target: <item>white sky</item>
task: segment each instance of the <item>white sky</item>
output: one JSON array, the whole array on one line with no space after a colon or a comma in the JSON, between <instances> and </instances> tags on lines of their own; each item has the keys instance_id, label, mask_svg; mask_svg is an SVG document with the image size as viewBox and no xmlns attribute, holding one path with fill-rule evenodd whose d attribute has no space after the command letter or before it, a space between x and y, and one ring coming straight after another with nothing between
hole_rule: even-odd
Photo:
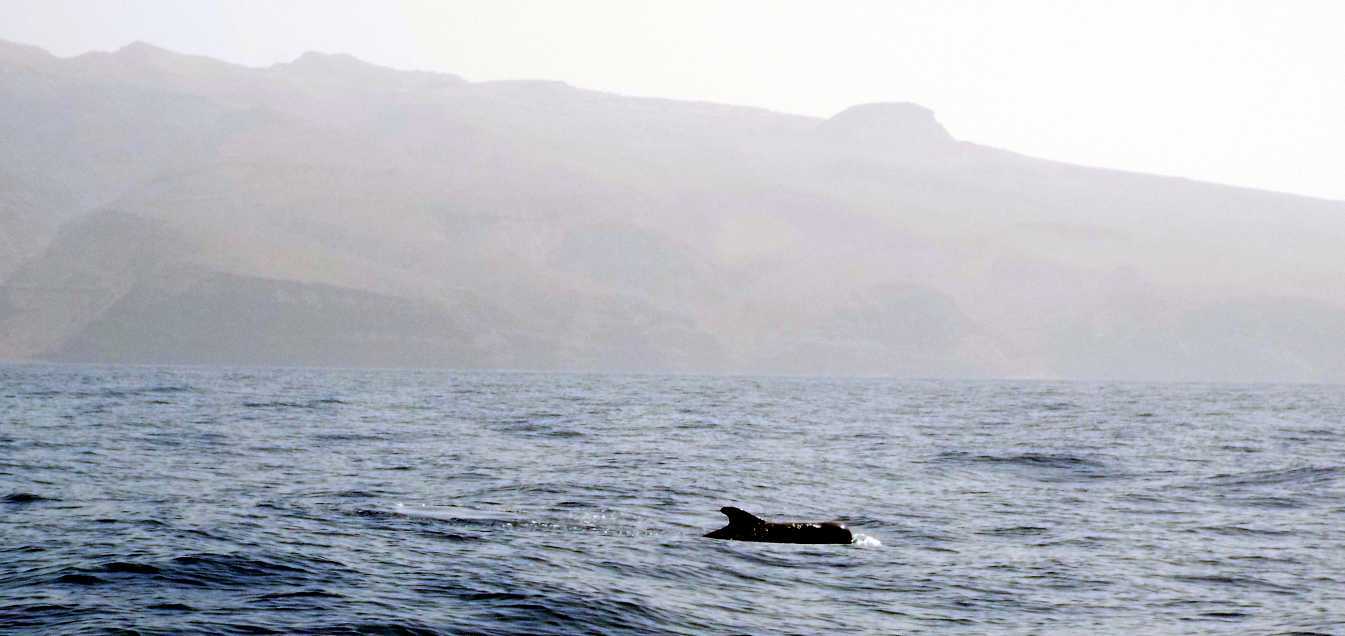
<instances>
[{"instance_id":1,"label":"white sky","mask_svg":"<svg viewBox=\"0 0 1345 636\"><path fill-rule=\"evenodd\" d=\"M41 46L59 55L114 49L134 40L251 65L288 61L306 50L345 52L381 65L453 72L472 80L527 78L563 80L578 86L627 94L708 100L825 117L864 101L913 101L930 107L957 138L1069 162L1157 173L1345 200L1345 0L896 1L626 0L511 1L273 0L0 0L0 38Z\"/></svg>"}]
</instances>

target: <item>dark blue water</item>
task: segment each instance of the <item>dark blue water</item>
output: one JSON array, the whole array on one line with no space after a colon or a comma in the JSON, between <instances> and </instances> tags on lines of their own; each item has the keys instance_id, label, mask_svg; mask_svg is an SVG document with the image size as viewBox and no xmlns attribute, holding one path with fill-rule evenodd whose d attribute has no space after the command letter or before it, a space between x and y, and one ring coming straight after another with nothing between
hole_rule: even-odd
<instances>
[{"instance_id":1,"label":"dark blue water","mask_svg":"<svg viewBox=\"0 0 1345 636\"><path fill-rule=\"evenodd\" d=\"M1345 633L1345 387L979 382L505 374L441 372L0 366L0 633L83 633L126 629L144 633L526 633L629 632L1116 633ZM770 517L844 521L862 536L855 546L804 546L713 541L699 536L724 524L716 509L728 503Z\"/></svg>"}]
</instances>

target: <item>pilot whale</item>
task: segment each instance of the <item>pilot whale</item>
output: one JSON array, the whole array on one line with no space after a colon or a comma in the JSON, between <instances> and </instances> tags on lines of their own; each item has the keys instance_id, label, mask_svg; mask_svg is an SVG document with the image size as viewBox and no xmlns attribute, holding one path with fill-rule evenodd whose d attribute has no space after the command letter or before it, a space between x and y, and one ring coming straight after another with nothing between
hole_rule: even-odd
<instances>
[{"instance_id":1,"label":"pilot whale","mask_svg":"<svg viewBox=\"0 0 1345 636\"><path fill-rule=\"evenodd\" d=\"M708 538L747 541L782 543L817 544L851 544L854 539L851 533L844 525L837 522L768 522L738 508L726 506L719 511L728 517L729 522L727 526L704 535Z\"/></svg>"}]
</instances>

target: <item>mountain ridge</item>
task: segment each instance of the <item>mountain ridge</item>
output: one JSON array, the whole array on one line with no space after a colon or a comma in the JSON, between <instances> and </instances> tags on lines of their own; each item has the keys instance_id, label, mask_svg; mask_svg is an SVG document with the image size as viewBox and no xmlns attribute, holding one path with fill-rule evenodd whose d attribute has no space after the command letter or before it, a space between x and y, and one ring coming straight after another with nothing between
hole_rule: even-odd
<instances>
[{"instance_id":1,"label":"mountain ridge","mask_svg":"<svg viewBox=\"0 0 1345 636\"><path fill-rule=\"evenodd\" d=\"M703 102L624 96L540 81L470 82L451 74L388 69L341 54L306 53L292 62L253 68L133 43L113 53L59 58L0 41L1 130L8 141L0 150L0 261L0 359L328 364L353 364L743 373L809 373L922 376L1345 381L1335 312L1345 312L1345 272L1336 253L1345 240L1345 203L1032 158L954 138L923 105L861 104L826 119ZM320 317L324 326L309 338L294 326ZM249 343L273 342L275 356ZM398 323L398 311L426 318ZM286 302L307 295L314 306Z\"/></svg>"}]
</instances>

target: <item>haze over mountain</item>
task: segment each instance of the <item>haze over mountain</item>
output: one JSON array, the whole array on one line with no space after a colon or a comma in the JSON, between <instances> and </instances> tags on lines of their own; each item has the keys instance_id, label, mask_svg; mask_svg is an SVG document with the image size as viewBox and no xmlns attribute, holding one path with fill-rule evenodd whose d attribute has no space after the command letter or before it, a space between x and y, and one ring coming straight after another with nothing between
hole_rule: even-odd
<instances>
[{"instance_id":1,"label":"haze over mountain","mask_svg":"<svg viewBox=\"0 0 1345 636\"><path fill-rule=\"evenodd\" d=\"M916 104L861 104L825 120L733 106L617 96L544 81L469 82L453 75L387 70L344 55L309 53L288 64L253 69L134 43L115 52L57 58L31 46L0 42L0 359L96 362L419 366L711 372L1345 382L1345 203L1044 161L959 140Z\"/></svg>"}]
</instances>

